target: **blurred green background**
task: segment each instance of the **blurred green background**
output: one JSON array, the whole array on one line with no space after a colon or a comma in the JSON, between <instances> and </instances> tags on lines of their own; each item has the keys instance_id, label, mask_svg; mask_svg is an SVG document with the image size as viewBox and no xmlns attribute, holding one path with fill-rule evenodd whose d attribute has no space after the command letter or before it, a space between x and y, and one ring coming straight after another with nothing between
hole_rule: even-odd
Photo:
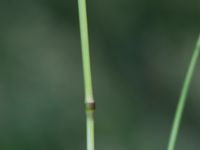
<instances>
[{"instance_id":1,"label":"blurred green background","mask_svg":"<svg viewBox=\"0 0 200 150\"><path fill-rule=\"evenodd\" d=\"M177 102L184 77L199 33L200 21L200 1L190 0L170 0L166 1L152 0L100 0L94 1L88 0L88 12L93 82L94 86L94 93L97 104L96 119L96 150L166 150L170 130ZM85 150L85 125L84 98L78 14L77 0L1 0L0 5L0 104L0 150ZM177 150L198 150L200 146L200 91L200 68L198 67L194 76L177 143Z\"/></svg>"}]
</instances>

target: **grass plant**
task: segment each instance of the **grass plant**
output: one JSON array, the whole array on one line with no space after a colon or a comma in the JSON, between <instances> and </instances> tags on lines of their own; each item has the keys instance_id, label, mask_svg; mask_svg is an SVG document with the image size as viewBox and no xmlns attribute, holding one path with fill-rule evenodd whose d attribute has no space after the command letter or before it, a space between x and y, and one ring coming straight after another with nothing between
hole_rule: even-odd
<instances>
[{"instance_id":1,"label":"grass plant","mask_svg":"<svg viewBox=\"0 0 200 150\"><path fill-rule=\"evenodd\" d=\"M95 141L94 124L94 120L95 102L93 98L93 90L92 86L91 67L90 58L89 41L88 30L87 15L86 0L78 0L79 15L80 31L81 38L82 54L83 72L84 80L85 98L86 112L86 116L87 146L87 150L95 150ZM186 76L184 80L183 85L176 110L172 127L169 139L167 150L174 150L175 148L176 143L181 122L188 94L190 86L193 76L194 72L200 52L200 36L197 42L196 47L194 50L188 70Z\"/></svg>"}]
</instances>

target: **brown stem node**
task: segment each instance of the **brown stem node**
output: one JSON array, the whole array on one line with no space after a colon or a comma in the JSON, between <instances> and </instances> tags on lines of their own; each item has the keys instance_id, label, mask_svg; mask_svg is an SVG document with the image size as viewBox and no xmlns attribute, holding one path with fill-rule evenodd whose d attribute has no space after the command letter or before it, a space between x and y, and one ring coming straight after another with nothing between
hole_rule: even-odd
<instances>
[{"instance_id":1,"label":"brown stem node","mask_svg":"<svg viewBox=\"0 0 200 150\"><path fill-rule=\"evenodd\" d=\"M95 102L87 102L86 105L86 111L95 111L96 107L96 106Z\"/></svg>"}]
</instances>

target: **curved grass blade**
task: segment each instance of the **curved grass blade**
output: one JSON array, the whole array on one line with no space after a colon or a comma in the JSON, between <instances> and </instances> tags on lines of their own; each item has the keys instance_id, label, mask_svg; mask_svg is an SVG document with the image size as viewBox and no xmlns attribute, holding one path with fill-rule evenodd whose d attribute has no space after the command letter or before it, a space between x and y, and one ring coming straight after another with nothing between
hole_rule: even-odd
<instances>
[{"instance_id":1,"label":"curved grass blade","mask_svg":"<svg viewBox=\"0 0 200 150\"><path fill-rule=\"evenodd\" d=\"M174 150L176 145L177 137L180 127L180 125L184 110L186 102L186 100L190 86L191 82L197 62L200 52L200 36L197 42L196 47L194 50L189 67L184 81L181 93L179 99L173 123L171 132L169 141L167 150Z\"/></svg>"}]
</instances>

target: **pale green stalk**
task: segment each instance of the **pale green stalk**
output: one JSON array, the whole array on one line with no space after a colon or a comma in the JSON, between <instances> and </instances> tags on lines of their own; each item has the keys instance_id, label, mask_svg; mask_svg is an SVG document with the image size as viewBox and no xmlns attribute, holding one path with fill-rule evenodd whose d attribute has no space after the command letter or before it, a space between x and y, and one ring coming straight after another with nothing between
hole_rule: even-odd
<instances>
[{"instance_id":1,"label":"pale green stalk","mask_svg":"<svg viewBox=\"0 0 200 150\"><path fill-rule=\"evenodd\" d=\"M175 149L175 145L177 140L177 136L180 128L180 125L183 114L184 108L185 108L186 100L188 93L190 85L194 72L194 70L197 64L198 56L199 58L200 48L200 37L198 38L197 44L192 56L188 71L186 75L182 89L179 100L176 111L172 128L168 145L168 149L166 150L173 150Z\"/></svg>"},{"instance_id":2,"label":"pale green stalk","mask_svg":"<svg viewBox=\"0 0 200 150\"><path fill-rule=\"evenodd\" d=\"M94 133L94 119L95 103L93 99L92 81L91 74L90 56L89 47L88 27L87 22L87 15L86 4L86 0L78 0L79 14L80 30L81 36L82 54L83 67L84 79L85 96L86 112L86 117L87 143L87 150L94 150L95 148L95 143L94 138L95 140Z\"/></svg>"}]
</instances>

